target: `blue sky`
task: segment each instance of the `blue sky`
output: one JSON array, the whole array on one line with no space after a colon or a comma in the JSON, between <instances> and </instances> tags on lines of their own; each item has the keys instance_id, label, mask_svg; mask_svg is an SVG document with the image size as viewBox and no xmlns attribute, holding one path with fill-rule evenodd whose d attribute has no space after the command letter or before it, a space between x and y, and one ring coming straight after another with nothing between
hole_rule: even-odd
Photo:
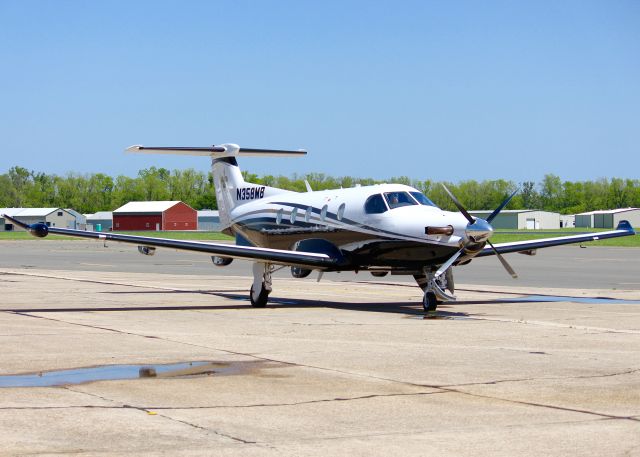
<instances>
[{"instance_id":1,"label":"blue sky","mask_svg":"<svg viewBox=\"0 0 640 457\"><path fill-rule=\"evenodd\" d=\"M195 157L141 156L122 153L131 143L152 146L201 146L226 142L261 148L306 148L310 154L302 159L245 158L240 167L259 174L323 173L378 178L406 175L412 178L456 181L470 179L539 180L549 172L571 181L606 177L640 178L640 1L535 1L439 2L173 1L0 1L0 173L15 165L49 173L86 172L133 175L146 166L208 170L208 160Z\"/></svg>"}]
</instances>

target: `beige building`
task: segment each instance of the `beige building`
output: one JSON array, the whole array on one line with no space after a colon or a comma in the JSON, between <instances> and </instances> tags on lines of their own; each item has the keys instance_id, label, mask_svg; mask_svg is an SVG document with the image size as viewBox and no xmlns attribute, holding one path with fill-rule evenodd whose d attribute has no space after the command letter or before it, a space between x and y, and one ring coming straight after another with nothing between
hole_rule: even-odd
<instances>
[{"instance_id":1,"label":"beige building","mask_svg":"<svg viewBox=\"0 0 640 457\"><path fill-rule=\"evenodd\" d=\"M60 208L0 208L0 231L25 231L19 227L14 226L11 222L2 218L1 214L6 214L17 219L25 224L44 223L48 226L62 228L76 228L76 217L72 214L64 209Z\"/></svg>"}]
</instances>

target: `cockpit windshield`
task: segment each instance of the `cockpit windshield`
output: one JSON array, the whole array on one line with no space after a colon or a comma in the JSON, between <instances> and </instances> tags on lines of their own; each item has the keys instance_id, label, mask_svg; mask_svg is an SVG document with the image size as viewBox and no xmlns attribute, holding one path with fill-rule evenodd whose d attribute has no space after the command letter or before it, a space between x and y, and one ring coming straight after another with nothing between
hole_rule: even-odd
<instances>
[{"instance_id":1,"label":"cockpit windshield","mask_svg":"<svg viewBox=\"0 0 640 457\"><path fill-rule=\"evenodd\" d=\"M422 205L432 206L436 207L436 205L428 198L423 194L420 192L410 192L413 197Z\"/></svg>"},{"instance_id":2,"label":"cockpit windshield","mask_svg":"<svg viewBox=\"0 0 640 457\"><path fill-rule=\"evenodd\" d=\"M387 192L383 194L390 209L392 209L404 206L416 205L417 203L410 196L407 192Z\"/></svg>"}]
</instances>

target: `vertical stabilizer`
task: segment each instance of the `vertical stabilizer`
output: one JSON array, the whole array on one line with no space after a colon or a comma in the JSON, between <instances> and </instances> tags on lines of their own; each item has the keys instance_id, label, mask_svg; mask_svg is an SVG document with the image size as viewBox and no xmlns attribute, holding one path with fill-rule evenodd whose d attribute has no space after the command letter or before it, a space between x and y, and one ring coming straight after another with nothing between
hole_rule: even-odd
<instances>
[{"instance_id":1,"label":"vertical stabilizer","mask_svg":"<svg viewBox=\"0 0 640 457\"><path fill-rule=\"evenodd\" d=\"M202 147L147 147L140 145L131 146L125 151L136 153L167 154L205 156L212 157L212 170L222 231L230 228L233 210L239 206L281 193L289 191L246 182L243 177L237 163L236 156L273 156L288 157L306 155L306 150L283 150L248 148L242 148L235 144L223 144L218 146Z\"/></svg>"}]
</instances>

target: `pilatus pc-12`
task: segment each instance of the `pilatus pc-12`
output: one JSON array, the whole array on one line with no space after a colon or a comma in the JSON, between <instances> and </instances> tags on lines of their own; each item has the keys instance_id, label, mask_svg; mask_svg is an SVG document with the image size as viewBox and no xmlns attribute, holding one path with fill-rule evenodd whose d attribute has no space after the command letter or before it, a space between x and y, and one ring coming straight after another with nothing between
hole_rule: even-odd
<instances>
[{"instance_id":1,"label":"pilatus pc-12","mask_svg":"<svg viewBox=\"0 0 640 457\"><path fill-rule=\"evenodd\" d=\"M539 248L631 235L635 233L628 222L623 220L614 231L496 244L492 244L490 238L493 232L491 223L516 193L510 195L485 219L471 216L451 192L445 189L460 212L443 211L415 188L398 184L385 184L314 192L307 184L307 191L301 193L250 183L244 180L236 160L237 156L298 156L306 154L304 150L295 151L242 148L234 144L199 148L131 146L127 152L210 156L222 231L236 238L236 245L216 243L176 240L49 227L41 223L27 225L9 217L5 217L38 237L45 237L48 233L137 244L141 254L153 255L158 247L199 252L210 255L215 265L226 266L235 258L253 260L253 282L249 294L251 305L264 308L272 288L271 274L277 268L290 267L293 277L304 278L312 272L368 271L375 276L383 276L388 273L399 275L412 275L423 292L423 305L426 312L435 310L439 302L455 300L452 267L470 263L474 258L495 255L512 277L518 277L501 254L516 252L532 254Z\"/></svg>"}]
</instances>

